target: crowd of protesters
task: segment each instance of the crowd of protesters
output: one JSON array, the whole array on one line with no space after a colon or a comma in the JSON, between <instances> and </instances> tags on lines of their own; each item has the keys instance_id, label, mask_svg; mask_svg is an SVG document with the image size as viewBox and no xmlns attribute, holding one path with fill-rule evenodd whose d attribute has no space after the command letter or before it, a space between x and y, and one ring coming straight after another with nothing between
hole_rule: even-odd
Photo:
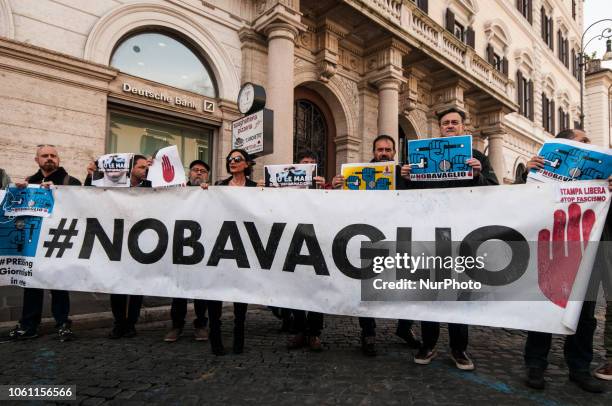
<instances>
[{"instance_id":1,"label":"crowd of protesters","mask_svg":"<svg viewBox=\"0 0 612 406\"><path fill-rule=\"evenodd\" d=\"M576 334L567 336L564 351L569 370L569 378L581 388L590 392L603 392L603 386L593 376L603 380L612 380L612 301L607 302L604 340L607 362L591 373L590 365L593 357L593 337L596 327L595 302L587 300L583 305ZM484 187L499 185L498 180L486 155L474 149L471 158L466 163L473 170L473 179L454 181L410 181L411 165L396 165L396 188L406 190L431 188ZM322 351L321 335L324 323L323 314L296 309L272 309L283 321L283 329L293 332L286 345L290 349L308 347L314 351ZM196 299L194 303L195 316L193 333L196 341L209 341L214 355L226 354L221 335L222 302ZM39 168L37 172L15 185L22 187L29 183L47 187L51 185L82 185L77 179L69 175L61 165L57 147L46 144L37 146L35 160ZM412 361L419 365L428 365L437 356L436 347L440 330L440 322L421 321L421 340L417 338L412 330L413 320L398 320L396 334L417 350ZM525 384L535 389L543 389L545 385L544 374L551 345L551 333L528 332L524 355L527 371ZM114 323L108 337L114 339L134 337L143 300L143 296L111 294L110 301ZM22 315L17 326L6 334L5 341L30 339L39 336L44 294L42 289L24 288ZM221 186L246 187L259 186L251 177L253 158L243 149L234 149L227 155L225 168L229 177L217 182ZM468 371L476 368L467 351L468 341L468 325L448 323L450 355L458 369ZM51 290L51 308L60 340L67 341L74 338L71 322L69 318L70 306L69 292L61 290ZM162 339L170 343L177 341L184 331L188 299L175 297L172 301L170 313L172 326ZM462 111L451 109L438 115L441 137L456 136L466 134L464 126L465 115ZM248 305L244 303L234 303L233 353L240 354L244 351L245 327ZM396 153L395 141L391 136L381 135L373 141L371 162L394 161ZM374 318L360 317L362 352L368 356L376 355L376 323ZM210 166L202 160L194 160L189 166L187 185L207 189L209 184ZM130 186L135 187L152 187L147 179L147 169L152 162L143 155L135 155L130 174ZM612 251L600 248L594 265L603 267L605 275L612 272ZM591 143L583 130L574 129L561 131L556 137L584 143ZM323 177L315 177L312 187L341 189L346 179L337 174L328 185ZM298 156L298 163L318 163L317 154L303 150ZM606 242L612 239L611 213L609 211L601 240ZM527 164L527 170L544 167L543 157L533 156ZM0 188L6 188L11 181L5 171L0 168ZM91 185L91 174L95 167L93 163L89 166L85 186ZM525 184L527 172L515 182ZM612 176L607 181L612 192Z\"/></svg>"}]
</instances>

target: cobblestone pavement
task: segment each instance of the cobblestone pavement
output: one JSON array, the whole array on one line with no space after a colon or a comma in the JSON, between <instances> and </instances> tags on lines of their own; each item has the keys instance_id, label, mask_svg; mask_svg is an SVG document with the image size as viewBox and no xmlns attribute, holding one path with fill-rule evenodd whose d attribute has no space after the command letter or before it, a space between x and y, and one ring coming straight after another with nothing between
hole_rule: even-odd
<instances>
[{"instance_id":1,"label":"cobblestone pavement","mask_svg":"<svg viewBox=\"0 0 612 406\"><path fill-rule=\"evenodd\" d=\"M211 354L208 343L195 342L188 328L179 342L169 344L162 341L167 325L163 323L138 326L139 336L130 339L110 340L106 338L107 329L77 331L78 339L61 344L52 333L35 340L0 344L0 384L69 384L77 386L77 401L84 405L113 404L291 404L351 404L356 405L403 404L528 404L551 405L577 404L612 405L612 383L608 384L606 395L593 395L582 391L568 380L562 353L563 338L555 337L550 357L551 364L547 372L547 388L543 391L534 391L524 386L522 354L525 333L513 330L473 327L470 331L470 350L477 368L475 372L463 372L456 369L448 358L446 329L442 329L438 357L428 366L419 366L412 363L412 351L394 335L395 320L378 320L378 357L368 358L360 353L358 323L356 317L326 316L323 338L325 352L315 353L305 350L288 351L285 347L287 335L279 332L280 323L268 310L258 306L251 306L247 318L245 354L217 357ZM602 336L602 316L600 307L594 366L603 359ZM224 312L224 336L226 348L231 349L231 312L227 308Z\"/></svg>"}]
</instances>

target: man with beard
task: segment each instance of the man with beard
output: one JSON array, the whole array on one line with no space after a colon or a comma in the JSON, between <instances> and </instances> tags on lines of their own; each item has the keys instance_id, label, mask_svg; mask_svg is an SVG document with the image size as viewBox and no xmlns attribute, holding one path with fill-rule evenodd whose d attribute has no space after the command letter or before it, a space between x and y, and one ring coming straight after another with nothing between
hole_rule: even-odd
<instances>
[{"instance_id":1,"label":"man with beard","mask_svg":"<svg viewBox=\"0 0 612 406\"><path fill-rule=\"evenodd\" d=\"M27 178L25 183L15 183L19 187L26 187L28 183L33 184L39 184L43 187L48 187L52 185L67 185L80 186L81 182L77 179L68 175L65 169L60 166L60 160L57 150L53 145L46 144L37 146L35 161L40 169L33 175ZM38 337L38 328L41 322L44 293L44 289L24 288L22 315L18 325L7 334L6 341L11 341ZM51 290L51 296L52 300L51 309L58 330L58 334L61 341L67 341L73 338L73 333L71 329L71 322L68 317L70 308L69 293L63 290Z\"/></svg>"},{"instance_id":2,"label":"man with beard","mask_svg":"<svg viewBox=\"0 0 612 406\"><path fill-rule=\"evenodd\" d=\"M181 335L185 324L185 319L187 312L187 303L188 299L182 298L174 298L172 302L171 309L172 328L166 334L164 338L164 342L176 342ZM207 341L208 337L207 322L208 320L206 316L207 304L206 300L194 299L194 310L197 318L193 321L194 329L194 339L197 341ZM210 168L208 164L201 160L195 160L190 164L189 179L186 186L199 186L205 190L208 186Z\"/></svg>"},{"instance_id":3,"label":"man with beard","mask_svg":"<svg viewBox=\"0 0 612 406\"><path fill-rule=\"evenodd\" d=\"M395 144L395 140L388 135L384 135L377 136L373 142L373 157L370 163L394 161L396 153ZM366 317L359 317L359 323L362 330L361 336L362 350L365 355L373 356L376 355L375 339L376 335L376 324L374 318ZM412 320L398 320L396 335L403 339L412 348L419 348L420 342L416 339L412 330ZM332 181L333 188L339 188L344 185L345 179L342 175L336 175ZM396 181L400 187L400 168L396 165Z\"/></svg>"}]
</instances>

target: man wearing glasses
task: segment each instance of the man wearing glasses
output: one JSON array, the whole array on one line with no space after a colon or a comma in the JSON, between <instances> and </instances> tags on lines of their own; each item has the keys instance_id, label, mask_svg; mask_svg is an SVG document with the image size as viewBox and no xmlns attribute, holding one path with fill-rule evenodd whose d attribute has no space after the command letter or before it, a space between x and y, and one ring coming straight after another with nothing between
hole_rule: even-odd
<instances>
[{"instance_id":1,"label":"man wearing glasses","mask_svg":"<svg viewBox=\"0 0 612 406\"><path fill-rule=\"evenodd\" d=\"M187 303L188 299L182 298L174 298L172 302L171 309L172 328L166 334L164 338L164 342L176 342L181 335L185 324L185 319L187 312ZM208 341L208 335L207 324L208 320L206 316L207 304L206 300L194 299L194 310L197 318L193 321L194 329L194 339L197 341ZM209 179L210 169L209 165L201 160L194 160L190 165L187 186L199 186L202 188L207 188Z\"/></svg>"},{"instance_id":2,"label":"man wearing glasses","mask_svg":"<svg viewBox=\"0 0 612 406\"><path fill-rule=\"evenodd\" d=\"M498 185L498 180L490 164L488 157L474 148L472 152L473 157L465 161L473 169L473 179L463 180L433 181L410 181L410 175L411 167L407 164L402 166L401 173L403 185L398 185L398 189L414 189L447 188ZM464 324L448 323L449 342L451 350L451 356L457 368L461 370L469 371L474 369L474 364L466 352L468 343L468 326ZM429 321L421 321L422 344L414 359L415 364L428 365L437 355L435 348L438 341L440 330L440 323ZM466 116L463 111L452 108L438 114L441 137L461 136L466 134L464 123Z\"/></svg>"},{"instance_id":3,"label":"man wearing glasses","mask_svg":"<svg viewBox=\"0 0 612 406\"><path fill-rule=\"evenodd\" d=\"M33 184L39 184L43 187L48 187L52 185L67 185L80 186L81 182L77 179L70 176L64 168L60 166L60 160L56 146L48 144L37 145L36 155L34 159L40 169L33 175L27 178L25 182L16 182L17 187L26 187L28 183ZM4 341L11 341L38 337L38 328L41 322L44 293L44 289L24 288L22 315L18 325L10 331ZM63 290L51 290L51 296L52 300L51 309L58 330L58 334L61 341L67 341L73 338L71 327L71 322L68 317L70 308L69 293Z\"/></svg>"}]
</instances>

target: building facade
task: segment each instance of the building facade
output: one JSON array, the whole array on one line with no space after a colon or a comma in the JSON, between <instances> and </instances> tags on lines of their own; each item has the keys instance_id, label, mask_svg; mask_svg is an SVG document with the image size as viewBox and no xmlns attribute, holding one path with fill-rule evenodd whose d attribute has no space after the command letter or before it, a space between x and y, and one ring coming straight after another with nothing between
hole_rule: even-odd
<instances>
[{"instance_id":1,"label":"building facade","mask_svg":"<svg viewBox=\"0 0 612 406\"><path fill-rule=\"evenodd\" d=\"M594 59L587 66L585 81L585 129L594 144L598 145L604 148L612 148L612 61L605 61ZM607 40L607 51L612 53L612 40Z\"/></svg>"},{"instance_id":2,"label":"building facade","mask_svg":"<svg viewBox=\"0 0 612 406\"><path fill-rule=\"evenodd\" d=\"M274 111L274 153L258 158L254 178L261 178L264 164L292 162L299 149L312 149L320 155L320 173L331 179L342 163L369 161L372 141L378 134L389 134L398 141L399 160L405 159L403 151L406 140L439 136L435 113L454 106L466 112L476 148L487 153L500 180L510 184L543 142L561 128L574 127L579 118L579 86L576 60L582 28L582 0L0 0L0 141L2 145L0 164L17 181L37 171L33 158L36 145L50 143L59 147L63 167L83 180L87 163L103 153L132 152L148 154L165 145L177 145L185 165L197 158L211 162L214 180L225 176L225 156L231 148L231 122L241 117L235 101L242 83L252 82L266 87L268 108Z\"/></svg>"},{"instance_id":3,"label":"building facade","mask_svg":"<svg viewBox=\"0 0 612 406\"><path fill-rule=\"evenodd\" d=\"M274 154L258 159L260 175L262 164L291 162L298 148L312 148L321 155L322 171L329 179L342 163L369 160L371 140L380 133L390 134L402 144L408 139L437 136L435 112L453 106L466 111L476 147L487 152L500 179L511 183L517 170L548 136L563 128L573 126L579 115L579 89L575 61L582 24L582 1L560 0L207 0L133 1L129 0L57 1L0 0L0 66L3 107L0 115L2 149L0 164L17 180L34 172L33 147L44 142L59 145L65 166L74 174L83 178L87 161L109 151L150 153L161 146L177 144L186 163L198 157L211 162L215 178L225 175L223 159L231 145L231 122L241 117L235 105L240 84L249 81L266 86L268 106L275 113Z\"/></svg>"}]
</instances>

